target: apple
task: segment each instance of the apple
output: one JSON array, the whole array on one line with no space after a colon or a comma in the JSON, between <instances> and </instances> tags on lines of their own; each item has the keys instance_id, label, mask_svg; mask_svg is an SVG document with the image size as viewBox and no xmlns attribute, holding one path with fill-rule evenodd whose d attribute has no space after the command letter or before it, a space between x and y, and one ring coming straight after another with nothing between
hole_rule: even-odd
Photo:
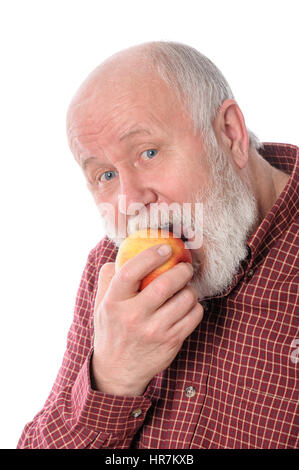
<instances>
[{"instance_id":1,"label":"apple","mask_svg":"<svg viewBox=\"0 0 299 470\"><path fill-rule=\"evenodd\" d=\"M116 265L115 266L116 272L130 259L139 253L154 245L163 244L169 244L172 249L172 255L166 262L151 272L141 281L140 290L144 289L146 286L158 276L180 262L187 262L192 263L192 258L190 250L186 246L181 238L174 237L173 233L162 229L144 229L133 233L126 238L120 247L115 261Z\"/></svg>"}]
</instances>

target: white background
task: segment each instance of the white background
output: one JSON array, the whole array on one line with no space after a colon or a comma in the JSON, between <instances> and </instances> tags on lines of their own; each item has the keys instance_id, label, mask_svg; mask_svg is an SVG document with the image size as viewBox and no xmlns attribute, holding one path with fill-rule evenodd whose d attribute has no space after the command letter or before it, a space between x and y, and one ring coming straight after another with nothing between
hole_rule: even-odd
<instances>
[{"instance_id":1,"label":"white background","mask_svg":"<svg viewBox=\"0 0 299 470\"><path fill-rule=\"evenodd\" d=\"M108 0L0 0L1 81L0 95L1 169L0 173L1 203L1 373L0 448L15 448L24 426L43 406L58 371L66 344L66 335L72 319L75 296L88 253L99 241L103 233L94 203L85 186L83 177L68 148L65 132L65 117L68 105L75 91L87 74L109 55L123 48L149 40L172 40L186 43L197 48L215 62L227 78L242 109L248 126L263 140L298 144L299 75L298 56L298 0L249 0L150 0Z\"/></svg>"}]
</instances>

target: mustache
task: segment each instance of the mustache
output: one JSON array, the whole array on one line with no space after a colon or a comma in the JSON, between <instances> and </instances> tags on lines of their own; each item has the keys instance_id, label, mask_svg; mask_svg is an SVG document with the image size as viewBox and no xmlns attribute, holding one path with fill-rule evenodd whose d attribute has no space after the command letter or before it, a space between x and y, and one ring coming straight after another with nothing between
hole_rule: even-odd
<instances>
[{"instance_id":1,"label":"mustache","mask_svg":"<svg viewBox=\"0 0 299 470\"><path fill-rule=\"evenodd\" d=\"M175 203L168 205L166 203L154 204L150 211L147 207L137 215L130 217L127 226L128 236L139 230L150 229L161 229L168 233L171 232L175 238L180 238L184 242L189 249L196 248L200 248L203 240L203 204L199 202L195 203L196 204L186 203L181 204Z\"/></svg>"},{"instance_id":2,"label":"mustache","mask_svg":"<svg viewBox=\"0 0 299 470\"><path fill-rule=\"evenodd\" d=\"M190 229L193 221L191 216L187 221L180 205L178 204L170 206L165 203L150 205L150 209L145 208L137 214L129 217L127 225L128 233L129 235L135 231L149 228L156 229L162 229L171 232L175 235L178 235L187 238L186 228Z\"/></svg>"}]
</instances>

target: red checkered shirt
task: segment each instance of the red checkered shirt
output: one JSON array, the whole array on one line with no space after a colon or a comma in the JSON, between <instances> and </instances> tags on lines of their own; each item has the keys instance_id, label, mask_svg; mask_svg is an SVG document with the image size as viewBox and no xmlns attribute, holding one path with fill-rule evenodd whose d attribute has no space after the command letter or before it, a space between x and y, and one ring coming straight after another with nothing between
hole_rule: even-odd
<instances>
[{"instance_id":1,"label":"red checkered shirt","mask_svg":"<svg viewBox=\"0 0 299 470\"><path fill-rule=\"evenodd\" d=\"M104 263L115 260L116 252L113 245L106 237L90 252L77 295L74 318L68 334L67 348L56 380L44 407L24 429L17 448L242 448L298 448L298 390L296 380L299 366L298 297L298 165L299 148L283 144L265 144L262 155L272 164L290 175L288 183L270 211L248 241L248 257L242 263L230 287L224 294L204 300L205 314L201 323L185 341L178 355L169 367L152 380L143 396L124 397L107 394L92 389L90 378L90 362L93 345L93 311L99 271Z\"/></svg>"}]
</instances>

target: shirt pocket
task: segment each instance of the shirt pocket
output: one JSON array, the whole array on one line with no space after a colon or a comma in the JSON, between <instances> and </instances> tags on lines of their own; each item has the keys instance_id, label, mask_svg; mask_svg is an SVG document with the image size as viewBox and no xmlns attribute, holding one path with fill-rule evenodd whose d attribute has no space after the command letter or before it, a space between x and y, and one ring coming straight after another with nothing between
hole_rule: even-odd
<instances>
[{"instance_id":1,"label":"shirt pocket","mask_svg":"<svg viewBox=\"0 0 299 470\"><path fill-rule=\"evenodd\" d=\"M238 382L236 389L236 393L235 412L238 416L238 425L240 434L245 441L250 442L250 446L254 448L295 448L298 443L298 399L296 399L296 391L292 388L269 382L267 383L259 378L252 376L248 377L242 377Z\"/></svg>"}]
</instances>

